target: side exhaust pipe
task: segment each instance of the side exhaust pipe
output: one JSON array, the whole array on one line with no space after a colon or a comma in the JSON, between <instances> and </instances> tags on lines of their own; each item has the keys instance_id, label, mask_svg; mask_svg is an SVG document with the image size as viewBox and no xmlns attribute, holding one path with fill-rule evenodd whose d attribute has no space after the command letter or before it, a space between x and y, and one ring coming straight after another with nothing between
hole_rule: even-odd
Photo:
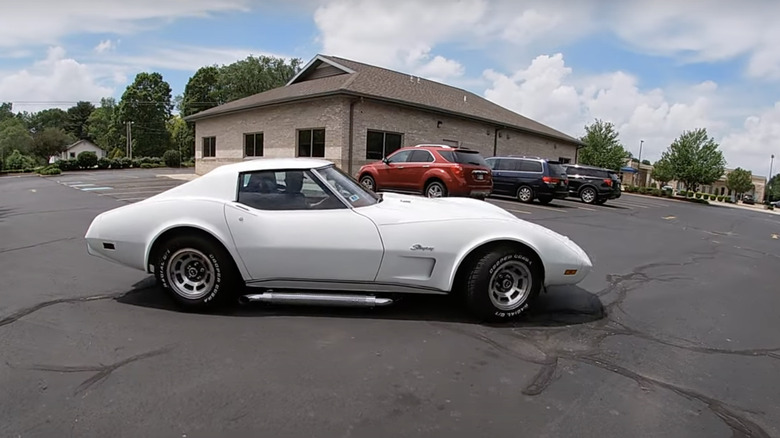
<instances>
[{"instance_id":1,"label":"side exhaust pipe","mask_svg":"<svg viewBox=\"0 0 780 438\"><path fill-rule=\"evenodd\" d=\"M391 304L394 300L387 298L379 298L374 296L366 295L335 294L321 293L313 293L263 292L263 293L243 295L239 297L239 303L244 305L254 302L259 302L283 304L317 305L324 306L340 306L363 307L385 306Z\"/></svg>"}]
</instances>

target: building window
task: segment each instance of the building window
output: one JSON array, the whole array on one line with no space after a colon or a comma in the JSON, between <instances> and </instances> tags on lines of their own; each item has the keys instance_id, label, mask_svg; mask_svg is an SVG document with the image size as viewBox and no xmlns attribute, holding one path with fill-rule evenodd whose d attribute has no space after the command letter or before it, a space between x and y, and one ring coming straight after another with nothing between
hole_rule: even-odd
<instances>
[{"instance_id":1,"label":"building window","mask_svg":"<svg viewBox=\"0 0 780 438\"><path fill-rule=\"evenodd\" d=\"M315 157L324 158L325 154L325 129L306 129L298 131L298 157Z\"/></svg>"},{"instance_id":2,"label":"building window","mask_svg":"<svg viewBox=\"0 0 780 438\"><path fill-rule=\"evenodd\" d=\"M263 157L263 141L264 137L262 132L258 133L250 133L244 135L245 141L245 157Z\"/></svg>"},{"instance_id":3,"label":"building window","mask_svg":"<svg viewBox=\"0 0 780 438\"><path fill-rule=\"evenodd\" d=\"M203 150L202 157L215 157L216 153L216 137L203 137Z\"/></svg>"},{"instance_id":4,"label":"building window","mask_svg":"<svg viewBox=\"0 0 780 438\"><path fill-rule=\"evenodd\" d=\"M403 138L402 134L398 133L368 130L367 134L366 151L366 159L373 160L380 160L401 148L403 142Z\"/></svg>"},{"instance_id":5,"label":"building window","mask_svg":"<svg viewBox=\"0 0 780 438\"><path fill-rule=\"evenodd\" d=\"M571 159L569 158L559 157L559 163L564 164L569 164L571 161Z\"/></svg>"}]
</instances>

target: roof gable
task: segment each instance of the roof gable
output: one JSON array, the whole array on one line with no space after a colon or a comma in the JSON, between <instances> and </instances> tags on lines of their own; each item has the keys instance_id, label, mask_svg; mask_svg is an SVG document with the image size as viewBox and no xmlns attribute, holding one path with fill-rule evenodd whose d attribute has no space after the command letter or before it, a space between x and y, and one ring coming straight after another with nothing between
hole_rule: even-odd
<instances>
[{"instance_id":1,"label":"roof gable","mask_svg":"<svg viewBox=\"0 0 780 438\"><path fill-rule=\"evenodd\" d=\"M296 83L328 77L355 73L355 71L322 55L317 55L294 76L285 86L289 86Z\"/></svg>"}]
</instances>

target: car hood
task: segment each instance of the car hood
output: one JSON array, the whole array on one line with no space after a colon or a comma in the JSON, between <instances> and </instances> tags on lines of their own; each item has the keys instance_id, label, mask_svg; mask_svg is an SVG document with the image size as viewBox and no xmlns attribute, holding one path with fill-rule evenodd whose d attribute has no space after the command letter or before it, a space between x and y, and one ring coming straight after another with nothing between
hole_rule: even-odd
<instances>
[{"instance_id":1,"label":"car hood","mask_svg":"<svg viewBox=\"0 0 780 438\"><path fill-rule=\"evenodd\" d=\"M443 198L431 198L383 192L383 200L369 209L358 209L359 212L367 215L379 225L388 225L402 223L455 220L484 219L492 219L516 221L520 220L508 211L487 202L468 198L447 197Z\"/></svg>"}]
</instances>

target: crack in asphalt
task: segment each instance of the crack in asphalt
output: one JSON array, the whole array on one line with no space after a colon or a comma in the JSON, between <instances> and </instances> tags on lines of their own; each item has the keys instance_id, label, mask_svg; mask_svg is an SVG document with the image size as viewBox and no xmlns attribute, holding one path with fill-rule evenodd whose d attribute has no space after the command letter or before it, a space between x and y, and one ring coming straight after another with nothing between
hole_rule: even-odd
<instances>
[{"instance_id":1,"label":"crack in asphalt","mask_svg":"<svg viewBox=\"0 0 780 438\"><path fill-rule=\"evenodd\" d=\"M592 366L634 380L644 392L654 386L664 388L689 400L695 400L702 403L732 431L732 436L737 438L748 437L766 438L770 436L762 427L747 418L743 413L761 414L742 408L736 407L688 388L644 375L600 357L600 347L605 339L611 336L632 336L665 346L699 353L780 359L780 347L776 348L735 350L709 347L681 338L677 341L668 340L630 327L611 318L608 309L621 306L629 292L652 281L671 281L690 278L679 276L651 276L646 271L664 267L683 267L714 258L720 247L714 246L711 251L693 253L685 262L660 262L641 265L626 274L610 274L605 277L609 285L595 295L600 297L614 293L618 294L617 298L605 308L605 318L599 321L583 324L575 328L565 327L511 330L511 336L522 341L525 352L517 351L518 346L507 346L481 333L446 323L431 323L437 326L462 334L484 343L507 355L526 362L542 366L520 392L526 396L535 396L542 394L556 379L556 373L560 360L567 360ZM560 334L575 335L579 329L599 334L584 336L576 341L582 351L574 351L556 345L550 337ZM527 353L534 350L534 356Z\"/></svg>"},{"instance_id":2,"label":"crack in asphalt","mask_svg":"<svg viewBox=\"0 0 780 438\"><path fill-rule=\"evenodd\" d=\"M46 301L18 311L0 320L0 327L13 323L24 317L44 308L54 305L72 303L86 302L120 298L146 290L150 287L146 287L123 292L111 294L105 294L81 297L63 298Z\"/></svg>"},{"instance_id":3,"label":"crack in asphalt","mask_svg":"<svg viewBox=\"0 0 780 438\"><path fill-rule=\"evenodd\" d=\"M90 210L93 208L87 207L79 207L77 208L72 208L52 210L32 211L28 211L17 213L13 213L2 216L5 217L11 217L31 215L38 215L52 213L57 213L75 211L79 211Z\"/></svg>"},{"instance_id":4,"label":"crack in asphalt","mask_svg":"<svg viewBox=\"0 0 780 438\"><path fill-rule=\"evenodd\" d=\"M20 250L35 248L41 246L56 243L80 239L79 237L70 237L64 238L57 239L36 243L36 244L0 250L0 254L2 254Z\"/></svg>"},{"instance_id":5,"label":"crack in asphalt","mask_svg":"<svg viewBox=\"0 0 780 438\"><path fill-rule=\"evenodd\" d=\"M7 364L13 368L38 371L69 373L86 372L95 372L95 374L83 381L74 391L74 396L84 392L92 386L108 378L113 372L122 367L131 363L167 353L171 351L173 347L165 347L159 349L135 355L120 361L108 365L84 366L36 365L32 365L24 367Z\"/></svg>"}]
</instances>

